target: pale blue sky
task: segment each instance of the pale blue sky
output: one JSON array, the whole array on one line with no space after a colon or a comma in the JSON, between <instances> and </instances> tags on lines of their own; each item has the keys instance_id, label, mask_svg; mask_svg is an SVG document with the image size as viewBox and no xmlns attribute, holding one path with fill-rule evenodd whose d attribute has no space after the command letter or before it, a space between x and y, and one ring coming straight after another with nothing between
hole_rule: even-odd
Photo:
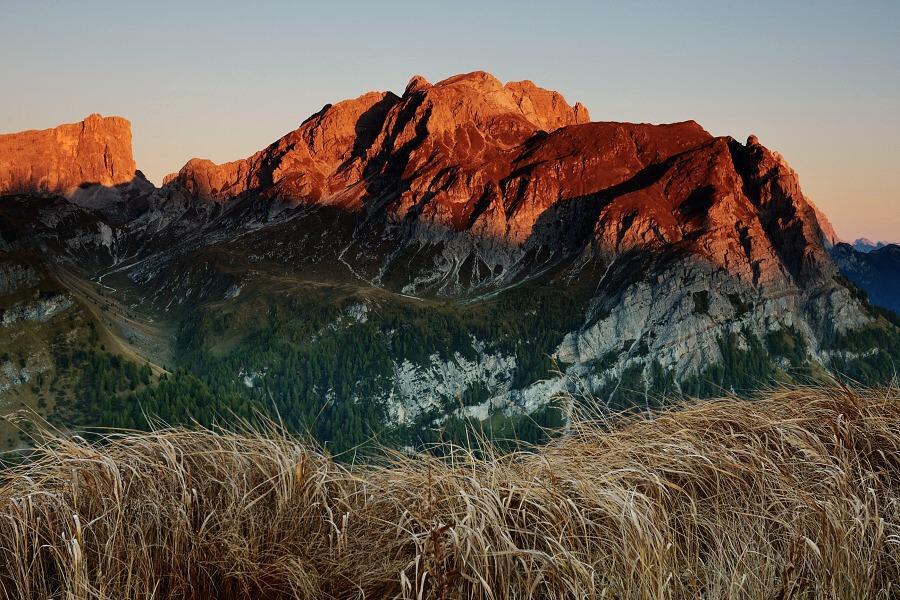
<instances>
[{"instance_id":1,"label":"pale blue sky","mask_svg":"<svg viewBox=\"0 0 900 600\"><path fill-rule=\"evenodd\" d=\"M91 112L125 115L132 122L137 165L156 183L194 155L224 161L249 155L292 129L322 105L374 89L402 90L411 74L419 73L434 81L456 73L484 69L504 80L530 79L587 105L594 120L665 122L694 118L713 133L744 138L751 132L784 155L800 175L805 192L827 212L841 236L900 240L900 32L900 1L840 2L466 2L331 2L306 5L294 2L63 2L2 0L0 28L0 132L43 127L79 120Z\"/></svg>"}]
</instances>

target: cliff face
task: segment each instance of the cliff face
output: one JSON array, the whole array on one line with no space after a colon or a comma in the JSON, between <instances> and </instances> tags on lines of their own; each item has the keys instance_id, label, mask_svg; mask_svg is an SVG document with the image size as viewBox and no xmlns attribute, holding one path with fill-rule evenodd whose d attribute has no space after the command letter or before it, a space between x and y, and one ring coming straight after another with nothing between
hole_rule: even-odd
<instances>
[{"instance_id":1,"label":"cliff face","mask_svg":"<svg viewBox=\"0 0 900 600\"><path fill-rule=\"evenodd\" d=\"M104 117L93 113L80 123L66 124L50 129L0 135L0 194L23 193L70 196L81 186L88 184L114 186L130 182L135 177L136 167L132 154L130 122L120 117Z\"/></svg>"}]
</instances>

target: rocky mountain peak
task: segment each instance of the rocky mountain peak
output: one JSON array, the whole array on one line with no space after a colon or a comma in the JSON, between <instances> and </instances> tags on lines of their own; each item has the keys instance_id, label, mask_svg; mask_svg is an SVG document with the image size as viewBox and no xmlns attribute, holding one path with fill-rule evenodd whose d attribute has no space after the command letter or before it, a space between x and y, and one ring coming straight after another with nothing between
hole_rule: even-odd
<instances>
[{"instance_id":1,"label":"rocky mountain peak","mask_svg":"<svg viewBox=\"0 0 900 600\"><path fill-rule=\"evenodd\" d=\"M164 181L168 185L179 185L198 198L224 200L254 191L294 202L325 202L360 206L365 193L371 194L380 183L360 188L354 184L377 175L395 177L424 163L446 161L456 165L492 160L496 154L508 152L539 132L552 132L562 127L589 122L588 111L581 105L570 106L559 92L543 89L528 81L504 84L491 74L481 71L452 76L432 85L420 75L411 77L401 98L392 92L370 92L357 98L328 105L304 121L299 128L249 158L219 165L194 159Z\"/></svg>"},{"instance_id":2,"label":"rocky mountain peak","mask_svg":"<svg viewBox=\"0 0 900 600\"><path fill-rule=\"evenodd\" d=\"M629 252L677 248L693 253L749 285L775 287L798 282L829 281L833 271L825 247L836 235L801 191L798 177L781 155L766 148L754 134L743 145L729 137L714 137L694 121L659 125L589 121L587 110L579 104L571 105L558 93L525 81L503 83L487 72L475 71L430 84L421 76L413 76L401 97L389 92L373 92L323 108L292 132L249 158L221 165L193 159L170 181L197 197L222 201L249 195L301 204L338 207L347 213L368 215L368 223L399 224L420 243L443 243L446 232L465 233L508 252L544 251L565 254L586 249L608 261ZM492 252L481 256L485 273L509 269L503 254Z\"/></svg>"},{"instance_id":3,"label":"rocky mountain peak","mask_svg":"<svg viewBox=\"0 0 900 600\"><path fill-rule=\"evenodd\" d=\"M515 82L509 82L503 88L511 94L519 108L529 121L534 123L544 130L551 131L564 126L590 122L590 116L587 109L580 103L570 106L559 92L545 89L537 86L529 80Z\"/></svg>"},{"instance_id":4,"label":"rocky mountain peak","mask_svg":"<svg viewBox=\"0 0 900 600\"><path fill-rule=\"evenodd\" d=\"M425 90L424 108L430 111L429 132L447 131L471 123L481 131L490 130L497 121L504 122L513 117L524 119L534 128L549 132L563 126L589 122L589 115L582 105L570 106L559 92L541 88L529 81L512 82L505 84L489 73L480 71L452 76Z\"/></svg>"},{"instance_id":5,"label":"rocky mountain peak","mask_svg":"<svg viewBox=\"0 0 900 600\"><path fill-rule=\"evenodd\" d=\"M72 196L77 189L92 185L111 187L130 182L135 177L136 167L132 152L131 124L127 119L115 116L104 117L98 114L91 114L82 121L39 131L33 130L0 135L0 194L19 193L31 193Z\"/></svg>"},{"instance_id":6,"label":"rocky mountain peak","mask_svg":"<svg viewBox=\"0 0 900 600\"><path fill-rule=\"evenodd\" d=\"M424 90L432 86L427 80L427 79L420 75L413 75L410 79L405 89L403 96L405 98L414 93Z\"/></svg>"}]
</instances>

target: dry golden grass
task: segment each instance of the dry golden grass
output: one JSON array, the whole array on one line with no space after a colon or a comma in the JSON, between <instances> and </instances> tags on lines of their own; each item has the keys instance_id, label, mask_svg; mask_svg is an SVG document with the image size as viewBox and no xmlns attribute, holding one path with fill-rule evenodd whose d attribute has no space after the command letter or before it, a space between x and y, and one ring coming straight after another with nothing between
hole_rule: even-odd
<instances>
[{"instance_id":1,"label":"dry golden grass","mask_svg":"<svg viewBox=\"0 0 900 600\"><path fill-rule=\"evenodd\" d=\"M554 444L529 452L483 458L455 448L448 458L396 456L381 466L345 467L330 460L282 434L237 435L177 430L109 436L101 445L56 438L42 447L36 460L0 475L0 596L4 599L461 598L888 598L900 596L900 399L897 388L877 391L805 388L768 393L755 402L722 399L647 418L630 417L607 428L584 422Z\"/></svg>"}]
</instances>

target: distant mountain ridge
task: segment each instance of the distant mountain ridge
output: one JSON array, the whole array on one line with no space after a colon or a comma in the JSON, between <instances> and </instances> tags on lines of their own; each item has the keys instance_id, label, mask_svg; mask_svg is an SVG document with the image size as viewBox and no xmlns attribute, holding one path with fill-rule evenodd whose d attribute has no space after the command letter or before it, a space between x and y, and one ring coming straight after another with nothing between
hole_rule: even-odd
<instances>
[{"instance_id":1,"label":"distant mountain ridge","mask_svg":"<svg viewBox=\"0 0 900 600\"><path fill-rule=\"evenodd\" d=\"M862 252L870 252L884 247L890 244L889 242L879 241L876 242L864 237L858 238L851 243L855 250Z\"/></svg>"},{"instance_id":2,"label":"distant mountain ridge","mask_svg":"<svg viewBox=\"0 0 900 600\"><path fill-rule=\"evenodd\" d=\"M779 377L846 369L881 377L889 350L861 348L871 328L896 329L872 311L843 280L828 250L837 239L827 220L801 192L798 175L753 135L744 143L711 135L694 121L657 125L590 121L586 108L529 82L502 83L486 72L473 72L431 84L416 75L401 94L373 92L323 108L285 136L247 158L220 165L194 158L156 189L137 173L87 202L50 198L40 185L0 200L0 251L37 254L77 300L104 317L113 336L135 353L184 367L213 398L270 403L299 420L311 403L331 398L324 426L332 435L359 405L374 419L420 426L451 414L474 416L537 414L558 392L584 388L613 403L644 402L654 393L748 390Z\"/></svg>"},{"instance_id":3,"label":"distant mountain ridge","mask_svg":"<svg viewBox=\"0 0 900 600\"><path fill-rule=\"evenodd\" d=\"M891 310L900 315L900 246L893 244L882 245L862 251L856 249L857 244L852 245L843 243L834 247L831 252L832 256L842 273L866 292L873 303Z\"/></svg>"}]
</instances>

